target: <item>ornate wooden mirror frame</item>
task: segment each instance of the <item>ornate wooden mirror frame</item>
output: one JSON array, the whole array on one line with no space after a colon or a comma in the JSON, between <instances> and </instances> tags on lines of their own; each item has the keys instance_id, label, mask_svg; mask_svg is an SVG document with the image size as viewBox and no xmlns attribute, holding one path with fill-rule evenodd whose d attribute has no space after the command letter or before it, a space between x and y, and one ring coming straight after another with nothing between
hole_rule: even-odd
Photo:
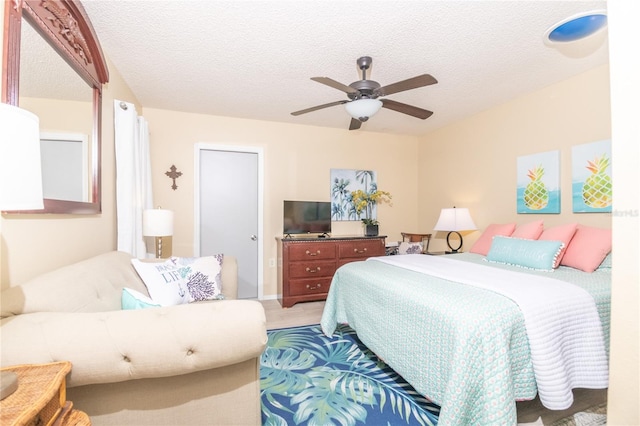
<instances>
[{"instance_id":1,"label":"ornate wooden mirror frame","mask_svg":"<svg viewBox=\"0 0 640 426\"><path fill-rule=\"evenodd\" d=\"M101 212L101 119L102 85L108 81L108 72L103 54L94 30L84 9L79 1L69 0L4 0L5 7L3 61L2 102L18 106L19 86L21 32L22 18L28 21L33 27L93 90L93 120L91 158L91 200L87 202L49 199L44 200L44 210L30 211L22 213L96 214Z\"/></svg>"}]
</instances>

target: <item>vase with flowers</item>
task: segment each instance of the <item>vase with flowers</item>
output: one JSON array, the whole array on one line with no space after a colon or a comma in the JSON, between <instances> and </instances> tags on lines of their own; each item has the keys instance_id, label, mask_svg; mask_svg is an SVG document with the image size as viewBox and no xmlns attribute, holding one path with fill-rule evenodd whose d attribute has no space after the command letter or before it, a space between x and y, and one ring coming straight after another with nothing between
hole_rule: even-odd
<instances>
[{"instance_id":1,"label":"vase with flowers","mask_svg":"<svg viewBox=\"0 0 640 426\"><path fill-rule=\"evenodd\" d=\"M386 191L381 191L374 187L369 193L361 190L356 190L351 193L353 205L358 218L362 221L365 226L365 236L377 236L379 223L373 216L374 211L373 208L375 205L384 203L392 205L391 201L392 197L390 193Z\"/></svg>"}]
</instances>

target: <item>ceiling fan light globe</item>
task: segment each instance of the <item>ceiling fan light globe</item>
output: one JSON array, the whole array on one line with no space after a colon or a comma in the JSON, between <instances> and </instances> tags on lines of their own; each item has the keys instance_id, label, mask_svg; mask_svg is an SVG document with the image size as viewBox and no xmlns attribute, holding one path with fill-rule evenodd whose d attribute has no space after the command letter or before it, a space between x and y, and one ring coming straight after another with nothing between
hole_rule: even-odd
<instances>
[{"instance_id":1,"label":"ceiling fan light globe","mask_svg":"<svg viewBox=\"0 0 640 426\"><path fill-rule=\"evenodd\" d=\"M380 100L376 99L359 99L346 103L345 106L346 111L348 112L350 116L362 122L366 121L380 110L383 104Z\"/></svg>"}]
</instances>

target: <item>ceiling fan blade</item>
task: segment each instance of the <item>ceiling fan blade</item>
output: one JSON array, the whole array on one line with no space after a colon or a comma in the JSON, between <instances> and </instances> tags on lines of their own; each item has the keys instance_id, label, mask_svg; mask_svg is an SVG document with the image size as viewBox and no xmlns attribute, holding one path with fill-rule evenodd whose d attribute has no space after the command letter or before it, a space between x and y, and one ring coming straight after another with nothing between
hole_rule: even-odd
<instances>
[{"instance_id":1,"label":"ceiling fan blade","mask_svg":"<svg viewBox=\"0 0 640 426\"><path fill-rule=\"evenodd\" d=\"M291 115L296 116L310 112L329 107L338 105L343 104L348 102L348 100L340 100L342 101L337 101L321 105L316 106L302 110L296 111L291 113Z\"/></svg>"},{"instance_id":2,"label":"ceiling fan blade","mask_svg":"<svg viewBox=\"0 0 640 426\"><path fill-rule=\"evenodd\" d=\"M356 130L360 128L362 123L360 120L353 118L352 118L350 123L349 130Z\"/></svg>"},{"instance_id":3,"label":"ceiling fan blade","mask_svg":"<svg viewBox=\"0 0 640 426\"><path fill-rule=\"evenodd\" d=\"M331 87L342 91L346 93L357 93L357 90L349 86L343 84L330 78L326 77L312 77L311 80L327 85Z\"/></svg>"},{"instance_id":4,"label":"ceiling fan blade","mask_svg":"<svg viewBox=\"0 0 640 426\"><path fill-rule=\"evenodd\" d=\"M430 117L434 112L417 107L395 101L387 99L381 99L382 103L383 103L382 107L413 116L424 120Z\"/></svg>"},{"instance_id":5,"label":"ceiling fan blade","mask_svg":"<svg viewBox=\"0 0 640 426\"><path fill-rule=\"evenodd\" d=\"M432 76L428 74L424 74L419 76L418 76L405 80L381 87L374 92L379 96L385 96L396 93L430 85L437 83L437 80Z\"/></svg>"}]
</instances>

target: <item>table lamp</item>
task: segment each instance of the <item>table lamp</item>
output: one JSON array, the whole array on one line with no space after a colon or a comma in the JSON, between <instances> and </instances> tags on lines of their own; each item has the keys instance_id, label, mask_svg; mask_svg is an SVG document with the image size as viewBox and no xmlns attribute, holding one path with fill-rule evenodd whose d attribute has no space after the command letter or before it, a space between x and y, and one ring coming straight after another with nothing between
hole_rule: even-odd
<instances>
[{"instance_id":1,"label":"table lamp","mask_svg":"<svg viewBox=\"0 0 640 426\"><path fill-rule=\"evenodd\" d=\"M155 239L155 254L156 258L167 258L171 256L171 237L173 234L173 212L165 209L158 208L156 209L148 209L143 211L143 236L154 237Z\"/></svg>"},{"instance_id":2,"label":"table lamp","mask_svg":"<svg viewBox=\"0 0 640 426\"><path fill-rule=\"evenodd\" d=\"M0 103L0 182L0 211L36 210L44 209L40 149L39 119L36 115L28 111L12 105Z\"/></svg>"},{"instance_id":3,"label":"table lamp","mask_svg":"<svg viewBox=\"0 0 640 426\"><path fill-rule=\"evenodd\" d=\"M459 231L476 230L476 226L473 221L467 208L456 208L455 206L452 208L445 208L441 210L440 216L434 228L437 231L448 231L447 238L446 237L447 244L451 251L447 251L447 253L458 253L463 244L463 239ZM453 248L450 242L450 235L453 233L457 234L459 239L459 247Z\"/></svg>"}]
</instances>

